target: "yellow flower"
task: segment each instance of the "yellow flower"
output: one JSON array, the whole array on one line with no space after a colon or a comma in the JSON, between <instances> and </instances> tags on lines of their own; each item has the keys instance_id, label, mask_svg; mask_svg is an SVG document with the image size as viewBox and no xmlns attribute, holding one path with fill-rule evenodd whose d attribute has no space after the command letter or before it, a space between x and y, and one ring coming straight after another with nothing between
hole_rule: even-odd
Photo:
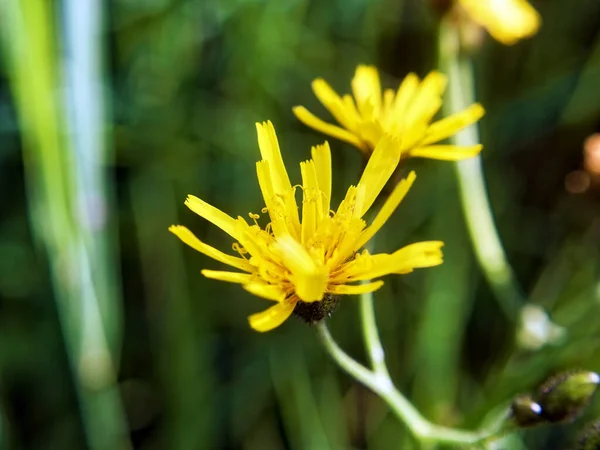
<instances>
[{"instance_id":1,"label":"yellow flower","mask_svg":"<svg viewBox=\"0 0 600 450\"><path fill-rule=\"evenodd\" d=\"M421 157L445 160L460 160L477 155L482 149L481 145L463 147L451 145L440 145L436 143L453 135L461 129L479 120L484 115L484 108L479 104L475 104L456 114L431 124L432 119L442 105L442 96L447 83L446 77L437 71L432 72L421 81L415 74L409 74L402 82L397 91L386 89L382 96L379 74L374 66L359 65L352 81L353 97L347 94L341 97L333 90L325 80L319 78L313 81L312 88L319 101L326 107L342 127L323 121L311 113L304 106L296 106L293 110L297 118L305 124L319 131L352 144L361 150L368 156L386 134L394 136L399 140L402 157Z\"/></svg>"},{"instance_id":2,"label":"yellow flower","mask_svg":"<svg viewBox=\"0 0 600 450\"><path fill-rule=\"evenodd\" d=\"M529 37L535 34L539 28L541 19L537 11L525 0L459 0L460 4L470 17L475 22L487 29L490 34L497 40L507 45L512 45L521 39Z\"/></svg>"},{"instance_id":3,"label":"yellow flower","mask_svg":"<svg viewBox=\"0 0 600 450\"><path fill-rule=\"evenodd\" d=\"M394 171L400 160L399 145L395 139L387 137L381 139L356 186L350 186L345 197L335 212L330 207L332 176L330 148L327 143L312 148L312 159L300 163L302 182L300 186L303 195L301 219L295 197L295 188L290 181L280 151L275 131L271 123L257 124L258 140L262 159L256 165L259 184L270 220L264 229L258 223L259 215L250 213L253 224L249 224L242 216L234 218L194 196L189 195L185 203L191 210L223 230L236 241L232 246L238 257L226 254L202 242L184 226L172 225L169 230L194 249L242 272L203 270L202 274L209 278L240 284L245 290L276 303L265 311L249 316L249 323L255 330L263 332L277 327L294 312L310 322L322 320L337 303L337 296L357 294L374 291L382 286L382 281L359 282L375 279L391 273L406 274L417 268L434 266L442 263L441 242L433 241L415 243L390 254L371 255L367 250L360 251L389 218L408 191L415 178L414 172L396 186L368 227L363 218Z\"/></svg>"}]
</instances>

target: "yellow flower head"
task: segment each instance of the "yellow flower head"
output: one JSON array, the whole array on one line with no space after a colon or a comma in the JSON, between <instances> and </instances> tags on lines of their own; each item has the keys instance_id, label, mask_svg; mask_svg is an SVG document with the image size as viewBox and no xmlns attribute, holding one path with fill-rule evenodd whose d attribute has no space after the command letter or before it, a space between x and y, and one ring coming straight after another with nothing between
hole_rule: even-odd
<instances>
[{"instance_id":1,"label":"yellow flower head","mask_svg":"<svg viewBox=\"0 0 600 450\"><path fill-rule=\"evenodd\" d=\"M475 22L487 29L490 34L497 40L507 45L512 45L521 39L529 37L535 34L539 28L541 21L539 14L526 0L458 0L461 6L471 18Z\"/></svg>"},{"instance_id":2,"label":"yellow flower head","mask_svg":"<svg viewBox=\"0 0 600 450\"><path fill-rule=\"evenodd\" d=\"M258 139L262 160L256 164L258 180L270 221L264 228L258 225L259 215L250 213L253 225L240 216L235 219L191 194L185 203L191 210L220 228L234 239L233 250L239 255L233 256L222 252L202 242L188 229L179 225L170 226L169 230L194 249L242 272L203 270L203 275L209 278L241 284L245 290L276 303L266 310L248 317L251 327L262 333L278 326L294 312L310 322L320 321L336 304L337 295L370 292L382 287L383 281L355 284L393 273L402 274L410 272L415 268L434 266L442 263L441 242L433 241L415 243L390 254L371 255L367 250L360 251L389 218L408 191L415 178L414 172L397 185L369 226L363 218L399 163L400 152L397 140L389 137L382 138L376 147L357 185L351 186L336 211L332 211L330 205L332 182L331 154L327 143L312 148L312 159L301 163L302 183L300 187L303 196L301 218L295 198L295 187L290 182L280 151L275 131L271 123L257 124Z\"/></svg>"},{"instance_id":3,"label":"yellow flower head","mask_svg":"<svg viewBox=\"0 0 600 450\"><path fill-rule=\"evenodd\" d=\"M310 127L356 146L368 156L384 136L388 134L397 138L403 158L410 157L423 157L444 160L460 160L477 155L482 149L481 145L465 147L450 145L441 145L437 143L453 135L461 129L479 120L484 115L484 108L479 104L474 104L458 113L434 123L430 123L442 104L442 98L447 82L445 75L435 71L426 76L421 82L415 74L409 74L402 82L397 91L386 89L382 96L379 74L374 66L359 65L352 81L353 97L347 94L341 97L333 90L325 80L319 78L313 81L312 88L319 101L326 107L342 127L323 121L311 113L304 106L296 106L293 110L297 118Z\"/></svg>"}]
</instances>

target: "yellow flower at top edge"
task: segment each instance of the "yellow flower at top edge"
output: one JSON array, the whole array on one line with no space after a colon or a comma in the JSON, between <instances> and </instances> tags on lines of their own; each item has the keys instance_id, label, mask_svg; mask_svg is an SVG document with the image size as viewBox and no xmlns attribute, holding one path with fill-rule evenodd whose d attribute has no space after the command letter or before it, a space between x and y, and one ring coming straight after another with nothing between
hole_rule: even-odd
<instances>
[{"instance_id":1,"label":"yellow flower at top edge","mask_svg":"<svg viewBox=\"0 0 600 450\"><path fill-rule=\"evenodd\" d=\"M173 225L169 230L194 249L239 271L202 270L202 274L208 278L240 284L248 291L275 304L264 311L248 317L251 327L260 332L268 331L278 326L294 312L309 322L321 321L336 306L339 295L351 295L374 291L382 286L383 281L360 282L376 279L388 274L406 274L417 268L434 266L442 263L441 241L428 241L412 244L390 254L371 254L363 248L387 221L407 193L415 178L414 171L397 185L368 226L363 218L398 165L400 158L398 140L388 137L380 139L357 185L349 187L345 197L334 212L331 207L332 173L330 149L327 143L312 148L312 159L301 163L302 185L291 185L280 151L274 128L270 122L257 125L258 141L262 158L256 166L258 180L266 207L261 211L268 214L270 222L263 227L259 225L260 215L250 213L250 223L241 216L234 218L196 197L189 195L185 203L191 210L220 228L234 240L232 247L236 255L227 254L202 242L185 226ZM303 196L300 215L295 196L296 188L300 188Z\"/></svg>"},{"instance_id":2,"label":"yellow flower at top edge","mask_svg":"<svg viewBox=\"0 0 600 450\"><path fill-rule=\"evenodd\" d=\"M442 105L442 97L448 80L441 72L433 71L421 81L415 74L409 74L402 82L397 90L387 89L382 93L378 70L372 66L359 65L351 84L353 96L347 94L340 97L325 80L319 78L313 81L312 88L319 101L325 106L341 126L334 125L321 120L302 106L296 106L293 110L296 117L306 125L326 134L354 145L368 156L386 134L397 137L403 157L421 157L445 160L459 160L475 156L481 151L482 145L468 146L440 145L439 142L453 135L458 131L480 119L484 113L483 107L476 103L458 113L433 123L431 121Z\"/></svg>"},{"instance_id":3,"label":"yellow flower at top edge","mask_svg":"<svg viewBox=\"0 0 600 450\"><path fill-rule=\"evenodd\" d=\"M530 37L536 33L541 23L541 19L538 13L527 0L458 0L461 6L471 18L475 22L487 29L490 34L497 40L507 45L511 45L524 38Z\"/></svg>"}]
</instances>

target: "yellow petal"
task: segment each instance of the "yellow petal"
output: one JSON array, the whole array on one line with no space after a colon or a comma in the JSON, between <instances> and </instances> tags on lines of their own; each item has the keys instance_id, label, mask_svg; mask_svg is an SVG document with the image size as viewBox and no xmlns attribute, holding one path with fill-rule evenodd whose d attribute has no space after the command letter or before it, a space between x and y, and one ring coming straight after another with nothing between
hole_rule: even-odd
<instances>
[{"instance_id":1,"label":"yellow petal","mask_svg":"<svg viewBox=\"0 0 600 450\"><path fill-rule=\"evenodd\" d=\"M273 188L269 166L269 162L266 160L261 160L256 163L257 178L259 183L259 186L265 203L272 220L275 213L276 207L274 200L275 198L275 194Z\"/></svg>"},{"instance_id":2,"label":"yellow petal","mask_svg":"<svg viewBox=\"0 0 600 450\"><path fill-rule=\"evenodd\" d=\"M400 142L395 138L385 135L379 142L375 148L371 157L368 162L366 167L357 186L358 188L363 187L365 194L364 200L360 210L356 212L357 217L362 217L369 209L395 170L400 160Z\"/></svg>"},{"instance_id":3,"label":"yellow petal","mask_svg":"<svg viewBox=\"0 0 600 450\"><path fill-rule=\"evenodd\" d=\"M357 126L357 133L361 138L362 141L367 143L368 147L372 151L385 133L379 118L372 120L365 120L361 122L359 126Z\"/></svg>"},{"instance_id":4,"label":"yellow petal","mask_svg":"<svg viewBox=\"0 0 600 450\"><path fill-rule=\"evenodd\" d=\"M390 127L392 127L398 132L402 130L404 121L408 107L417 91L419 84L419 79L416 74L410 72L401 83L398 89L391 114L389 118Z\"/></svg>"},{"instance_id":5,"label":"yellow petal","mask_svg":"<svg viewBox=\"0 0 600 450\"><path fill-rule=\"evenodd\" d=\"M300 232L300 225L298 209L295 199L294 194L282 157L274 128L271 122L268 121L261 124L256 124L258 138L261 154L264 160L268 162L269 176L271 183L274 196L283 200L284 212L284 216L290 233L297 238Z\"/></svg>"},{"instance_id":6,"label":"yellow petal","mask_svg":"<svg viewBox=\"0 0 600 450\"><path fill-rule=\"evenodd\" d=\"M382 94L380 80L378 70L373 66L359 65L356 70L355 75L351 83L353 93L357 103L358 110L363 117L367 119L371 118L373 114L378 114L381 107Z\"/></svg>"},{"instance_id":7,"label":"yellow petal","mask_svg":"<svg viewBox=\"0 0 600 450\"><path fill-rule=\"evenodd\" d=\"M293 111L297 118L306 125L325 134L341 140L353 145L362 150L368 150L358 137L350 132L344 129L326 122L317 117L311 113L303 106L295 106Z\"/></svg>"},{"instance_id":8,"label":"yellow petal","mask_svg":"<svg viewBox=\"0 0 600 450\"><path fill-rule=\"evenodd\" d=\"M315 165L318 187L323 194L322 205L323 216L329 215L332 185L332 168L330 147L327 141L323 145L312 147L311 154Z\"/></svg>"},{"instance_id":9,"label":"yellow petal","mask_svg":"<svg viewBox=\"0 0 600 450\"><path fill-rule=\"evenodd\" d=\"M353 98L351 95L345 94L342 98L342 102L344 106L345 113L351 123L358 124L363 120L359 113L357 109ZM353 129L349 131L354 131Z\"/></svg>"},{"instance_id":10,"label":"yellow petal","mask_svg":"<svg viewBox=\"0 0 600 450\"><path fill-rule=\"evenodd\" d=\"M188 195L185 204L188 208L197 214L220 228L232 237L237 240L239 239L236 233L235 219L231 217L217 208L192 195Z\"/></svg>"},{"instance_id":11,"label":"yellow petal","mask_svg":"<svg viewBox=\"0 0 600 450\"><path fill-rule=\"evenodd\" d=\"M271 221L271 228L275 236L279 236L285 234L289 234L296 235L295 229L290 220L286 216L286 210L284 201L281 197L275 196L271 181L271 175L268 161L263 160L256 163L257 175L260 187Z\"/></svg>"},{"instance_id":12,"label":"yellow petal","mask_svg":"<svg viewBox=\"0 0 600 450\"><path fill-rule=\"evenodd\" d=\"M274 128L271 121L261 123L256 123L258 141L262 159L268 161L272 179L272 183L275 194L282 195L292 190L292 187L282 157Z\"/></svg>"},{"instance_id":13,"label":"yellow petal","mask_svg":"<svg viewBox=\"0 0 600 450\"><path fill-rule=\"evenodd\" d=\"M370 226L364 230L355 245L354 251L358 250L364 246L381 228L387 221L404 198L410 189L416 177L415 171L411 171L408 176L399 183L396 186L378 213Z\"/></svg>"},{"instance_id":14,"label":"yellow petal","mask_svg":"<svg viewBox=\"0 0 600 450\"><path fill-rule=\"evenodd\" d=\"M423 147L411 150L410 151L410 157L420 157L440 160L449 161L457 161L473 157L479 154L484 146L480 144L472 146L437 145Z\"/></svg>"},{"instance_id":15,"label":"yellow petal","mask_svg":"<svg viewBox=\"0 0 600 450\"><path fill-rule=\"evenodd\" d=\"M318 264L301 244L290 236L282 236L277 238L273 249L282 260L284 265L290 272L290 280L295 287L295 291L299 298L306 302L318 301L322 299L325 291L328 273L322 262Z\"/></svg>"},{"instance_id":16,"label":"yellow petal","mask_svg":"<svg viewBox=\"0 0 600 450\"><path fill-rule=\"evenodd\" d=\"M254 314L248 317L250 326L256 331L263 332L269 331L281 325L293 312L295 304L287 302L279 303L262 312Z\"/></svg>"},{"instance_id":17,"label":"yellow petal","mask_svg":"<svg viewBox=\"0 0 600 450\"><path fill-rule=\"evenodd\" d=\"M442 241L424 241L409 245L395 252L391 255L393 262L393 273L402 274L411 272L416 268L423 268L437 266L443 263L441 247L444 245Z\"/></svg>"},{"instance_id":18,"label":"yellow petal","mask_svg":"<svg viewBox=\"0 0 600 450\"><path fill-rule=\"evenodd\" d=\"M358 295L375 291L379 289L384 284L383 281L377 281L373 282L355 285L335 285L331 286L328 290L329 293L343 295Z\"/></svg>"},{"instance_id":19,"label":"yellow petal","mask_svg":"<svg viewBox=\"0 0 600 450\"><path fill-rule=\"evenodd\" d=\"M310 238L314 236L317 225L317 210L320 217L322 213L322 203L321 194L318 188L317 176L314 161L310 160L305 162L300 163L303 186L302 226L301 239L303 244L306 246Z\"/></svg>"},{"instance_id":20,"label":"yellow petal","mask_svg":"<svg viewBox=\"0 0 600 450\"><path fill-rule=\"evenodd\" d=\"M181 240L186 244L198 251L214 259L223 263L247 272L254 272L255 268L247 261L245 259L228 255L200 241L190 230L183 226L177 225L173 225L169 227L169 231L176 235Z\"/></svg>"},{"instance_id":21,"label":"yellow petal","mask_svg":"<svg viewBox=\"0 0 600 450\"><path fill-rule=\"evenodd\" d=\"M435 266L443 263L441 248L444 244L439 241L423 241L405 247L391 254L384 254L370 255L366 252L357 256L357 258L346 265L343 269L332 281L335 282L349 282L375 279L390 274L404 274L412 272L416 268L422 268Z\"/></svg>"},{"instance_id":22,"label":"yellow petal","mask_svg":"<svg viewBox=\"0 0 600 450\"><path fill-rule=\"evenodd\" d=\"M409 129L417 123L422 122L428 123L441 106L441 97L447 84L447 77L439 71L431 71L422 82L413 98L407 111L404 126L405 129Z\"/></svg>"},{"instance_id":23,"label":"yellow petal","mask_svg":"<svg viewBox=\"0 0 600 450\"><path fill-rule=\"evenodd\" d=\"M252 274L223 271L205 270L200 271L205 277L222 281L234 283L246 284L250 282L257 277Z\"/></svg>"},{"instance_id":24,"label":"yellow petal","mask_svg":"<svg viewBox=\"0 0 600 450\"><path fill-rule=\"evenodd\" d=\"M383 99L382 114L388 114L391 110L392 109L395 98L395 91L392 89L386 89L384 92Z\"/></svg>"},{"instance_id":25,"label":"yellow petal","mask_svg":"<svg viewBox=\"0 0 600 450\"><path fill-rule=\"evenodd\" d=\"M258 282L252 282L243 285L243 288L254 295L265 299L274 301L279 302L283 302L286 297L286 293L279 285L274 285Z\"/></svg>"},{"instance_id":26,"label":"yellow petal","mask_svg":"<svg viewBox=\"0 0 600 450\"><path fill-rule=\"evenodd\" d=\"M345 128L352 128L356 123L352 116L346 113L346 109L341 98L324 79L320 78L314 80L312 84L313 91L319 100L331 113L338 122Z\"/></svg>"},{"instance_id":27,"label":"yellow petal","mask_svg":"<svg viewBox=\"0 0 600 450\"><path fill-rule=\"evenodd\" d=\"M484 109L480 104L475 103L462 111L445 118L430 125L427 131L425 139L421 143L423 146L437 142L452 136L462 129L478 121L485 113Z\"/></svg>"},{"instance_id":28,"label":"yellow petal","mask_svg":"<svg viewBox=\"0 0 600 450\"><path fill-rule=\"evenodd\" d=\"M473 20L488 29L489 33L497 40L507 45L511 45L515 43L519 40L534 35L539 28L541 22L541 18L535 9L525 0L506 0L502 1L484 0L459 0L462 6Z\"/></svg>"},{"instance_id":29,"label":"yellow petal","mask_svg":"<svg viewBox=\"0 0 600 450\"><path fill-rule=\"evenodd\" d=\"M270 251L269 253L268 244L272 242L272 237L267 233L260 230L260 228L254 225L250 227L243 217L238 216L236 223L236 231L240 238L240 242L245 249L254 257L262 258L269 257Z\"/></svg>"},{"instance_id":30,"label":"yellow petal","mask_svg":"<svg viewBox=\"0 0 600 450\"><path fill-rule=\"evenodd\" d=\"M401 135L401 152L406 153L411 150L418 146L423 139L427 131L428 127L428 123L424 122L417 122L404 130L404 131Z\"/></svg>"}]
</instances>

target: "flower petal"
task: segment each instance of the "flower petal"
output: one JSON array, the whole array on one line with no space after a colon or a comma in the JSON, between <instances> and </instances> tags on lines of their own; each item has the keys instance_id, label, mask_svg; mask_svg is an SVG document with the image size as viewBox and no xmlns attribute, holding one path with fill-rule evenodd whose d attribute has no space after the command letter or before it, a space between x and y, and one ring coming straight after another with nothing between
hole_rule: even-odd
<instances>
[{"instance_id":1,"label":"flower petal","mask_svg":"<svg viewBox=\"0 0 600 450\"><path fill-rule=\"evenodd\" d=\"M511 45L524 38L534 35L539 28L541 21L539 13L525 0L507 0L501 1L479 0L459 0L462 6L473 20L486 28L495 39L507 45Z\"/></svg>"},{"instance_id":2,"label":"flower petal","mask_svg":"<svg viewBox=\"0 0 600 450\"><path fill-rule=\"evenodd\" d=\"M223 263L247 272L254 272L255 268L247 261L245 259L228 255L200 241L190 230L183 226L179 225L173 225L169 227L169 231L176 235L181 240L186 244L198 251L214 259Z\"/></svg>"},{"instance_id":3,"label":"flower petal","mask_svg":"<svg viewBox=\"0 0 600 450\"><path fill-rule=\"evenodd\" d=\"M423 79L406 112L405 128L409 128L417 122L429 122L441 105L441 97L447 85L447 77L439 71L432 71Z\"/></svg>"},{"instance_id":4,"label":"flower petal","mask_svg":"<svg viewBox=\"0 0 600 450\"><path fill-rule=\"evenodd\" d=\"M215 225L237 240L240 240L236 233L236 221L230 216L220 210L197 197L192 195L188 195L185 201L185 205L192 211Z\"/></svg>"},{"instance_id":5,"label":"flower petal","mask_svg":"<svg viewBox=\"0 0 600 450\"><path fill-rule=\"evenodd\" d=\"M207 269L201 271L202 275L208 278L233 283L245 284L249 283L257 277L253 274L223 271L205 270Z\"/></svg>"},{"instance_id":6,"label":"flower petal","mask_svg":"<svg viewBox=\"0 0 600 450\"><path fill-rule=\"evenodd\" d=\"M410 157L420 157L448 161L457 161L473 157L479 154L484 146L480 144L472 146L438 145L428 146L414 149L409 151Z\"/></svg>"},{"instance_id":7,"label":"flower petal","mask_svg":"<svg viewBox=\"0 0 600 450\"><path fill-rule=\"evenodd\" d=\"M285 291L278 285L273 285L260 282L252 282L243 285L243 288L254 295L265 299L274 301L279 302L283 302L287 295Z\"/></svg>"},{"instance_id":8,"label":"flower petal","mask_svg":"<svg viewBox=\"0 0 600 450\"><path fill-rule=\"evenodd\" d=\"M285 206L283 200L275 195L271 180L271 174L268 161L263 160L256 163L257 175L259 184L267 210L271 220L271 228L275 236L279 236L285 234L289 234L296 235L295 230L290 221L286 221Z\"/></svg>"},{"instance_id":9,"label":"flower petal","mask_svg":"<svg viewBox=\"0 0 600 450\"><path fill-rule=\"evenodd\" d=\"M382 281L378 281L374 282L366 283L355 285L332 285L328 290L329 293L343 295L358 295L375 291L379 289L385 283Z\"/></svg>"},{"instance_id":10,"label":"flower petal","mask_svg":"<svg viewBox=\"0 0 600 450\"><path fill-rule=\"evenodd\" d=\"M248 317L249 325L255 330L261 332L269 331L281 325L293 312L295 304L287 302L283 302L275 305L262 312L254 314Z\"/></svg>"},{"instance_id":11,"label":"flower petal","mask_svg":"<svg viewBox=\"0 0 600 450\"><path fill-rule=\"evenodd\" d=\"M261 153L263 160L267 161L273 194L283 200L283 205L285 209L285 216L290 233L294 236L298 236L300 232L300 225L298 209L295 199L293 190L283 160L274 128L271 122L269 121L256 124L258 140Z\"/></svg>"},{"instance_id":12,"label":"flower petal","mask_svg":"<svg viewBox=\"0 0 600 450\"><path fill-rule=\"evenodd\" d=\"M337 121L344 127L351 130L356 123L352 114L348 114L342 99L323 78L318 78L312 82L313 91L319 100L330 112Z\"/></svg>"},{"instance_id":13,"label":"flower petal","mask_svg":"<svg viewBox=\"0 0 600 450\"><path fill-rule=\"evenodd\" d=\"M353 93L357 103L358 110L364 119L370 119L374 115L378 115L381 109L381 104L382 94L379 74L377 68L373 66L359 65L356 70L355 75L351 83Z\"/></svg>"},{"instance_id":14,"label":"flower petal","mask_svg":"<svg viewBox=\"0 0 600 450\"><path fill-rule=\"evenodd\" d=\"M284 265L290 272L290 280L294 285L297 296L302 300L306 302L318 301L322 299L325 292L328 275L327 269L321 264L317 264L303 246L290 236L282 236L277 238L273 249L283 261Z\"/></svg>"},{"instance_id":15,"label":"flower petal","mask_svg":"<svg viewBox=\"0 0 600 450\"><path fill-rule=\"evenodd\" d=\"M462 129L478 121L485 113L484 109L480 104L475 103L462 111L431 124L428 128L425 139L419 144L423 146L443 140L453 135Z\"/></svg>"},{"instance_id":16,"label":"flower petal","mask_svg":"<svg viewBox=\"0 0 600 450\"><path fill-rule=\"evenodd\" d=\"M316 172L318 187L323 194L322 205L323 217L328 216L330 208L332 185L332 173L331 152L327 140L324 144L312 147L311 152L312 158L314 162Z\"/></svg>"},{"instance_id":17,"label":"flower petal","mask_svg":"<svg viewBox=\"0 0 600 450\"><path fill-rule=\"evenodd\" d=\"M283 161L275 131L271 121L261 123L256 123L258 141L261 154L263 160L269 161L269 166L271 171L273 187L276 194L283 194L291 190L292 186Z\"/></svg>"},{"instance_id":18,"label":"flower petal","mask_svg":"<svg viewBox=\"0 0 600 450\"><path fill-rule=\"evenodd\" d=\"M357 186L357 189L364 188L364 197L362 205L357 205L356 217L361 217L367 212L395 170L400 160L400 144L399 140L388 135L386 135L379 141L372 154Z\"/></svg>"},{"instance_id":19,"label":"flower petal","mask_svg":"<svg viewBox=\"0 0 600 450\"><path fill-rule=\"evenodd\" d=\"M393 106L388 117L389 129L399 133L403 128L403 124L405 117L406 111L417 91L419 84L419 79L417 75L413 73L409 73L402 81L397 91Z\"/></svg>"},{"instance_id":20,"label":"flower petal","mask_svg":"<svg viewBox=\"0 0 600 450\"><path fill-rule=\"evenodd\" d=\"M318 131L351 144L364 151L368 151L368 149L356 135L340 127L328 123L317 117L311 113L303 106L295 106L293 111L297 118L306 125Z\"/></svg>"},{"instance_id":21,"label":"flower petal","mask_svg":"<svg viewBox=\"0 0 600 450\"><path fill-rule=\"evenodd\" d=\"M346 266L340 274L336 277L335 281L340 282L349 282L375 279L390 274L404 274L412 272L416 268L422 268L435 266L443 263L441 248L444 242L438 241L424 241L409 245L391 254L384 254L370 255L366 252L360 255Z\"/></svg>"},{"instance_id":22,"label":"flower petal","mask_svg":"<svg viewBox=\"0 0 600 450\"><path fill-rule=\"evenodd\" d=\"M307 246L310 239L314 236L317 225L317 210L320 216L322 212L322 201L320 192L318 188L315 165L313 159L300 163L302 179L303 189L302 216L302 226L301 238L303 245Z\"/></svg>"},{"instance_id":23,"label":"flower petal","mask_svg":"<svg viewBox=\"0 0 600 450\"><path fill-rule=\"evenodd\" d=\"M381 228L387 221L404 198L410 189L416 177L415 171L411 171L407 177L398 183L377 214L371 225L364 230L355 245L354 251L358 250L364 246Z\"/></svg>"}]
</instances>

